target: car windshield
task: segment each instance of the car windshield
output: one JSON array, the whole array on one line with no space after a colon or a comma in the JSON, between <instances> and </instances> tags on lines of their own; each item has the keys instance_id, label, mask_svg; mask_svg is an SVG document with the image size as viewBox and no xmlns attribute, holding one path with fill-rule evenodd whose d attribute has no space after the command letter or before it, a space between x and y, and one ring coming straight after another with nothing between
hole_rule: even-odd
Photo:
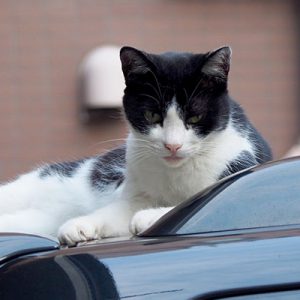
<instances>
[{"instance_id":1,"label":"car windshield","mask_svg":"<svg viewBox=\"0 0 300 300\"><path fill-rule=\"evenodd\" d=\"M172 214L151 230L145 234L153 235L156 231L160 234L180 234L203 233L228 230L232 230L296 224L300 224L300 161L293 160L284 162L272 164L268 166L255 168L228 178L203 192L186 203L176 208Z\"/></svg>"}]
</instances>

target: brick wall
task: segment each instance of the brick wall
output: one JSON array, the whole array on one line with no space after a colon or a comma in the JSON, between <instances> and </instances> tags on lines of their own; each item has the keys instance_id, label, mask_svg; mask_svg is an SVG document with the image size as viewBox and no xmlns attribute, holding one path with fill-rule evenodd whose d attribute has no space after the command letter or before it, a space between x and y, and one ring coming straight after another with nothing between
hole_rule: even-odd
<instances>
[{"instance_id":1,"label":"brick wall","mask_svg":"<svg viewBox=\"0 0 300 300\"><path fill-rule=\"evenodd\" d=\"M186 0L154 0L150 1L130 0L117 1L107 0L58 0L44 1L28 0L20 1L2 0L0 13L0 180L6 180L41 163L77 158L98 153L112 145L101 141L126 136L126 127L122 121L117 118L97 124L83 125L79 121L76 97L76 75L77 67L84 54L94 47L104 44L130 45L154 52L177 50L203 52L229 43L233 49L233 58L230 81L231 94L243 105L251 119L271 143L276 157L280 157L296 140L299 126L298 121L298 34L294 1L268 0L264 1L256 0L231 1L219 0L204 1Z\"/></svg>"}]
</instances>

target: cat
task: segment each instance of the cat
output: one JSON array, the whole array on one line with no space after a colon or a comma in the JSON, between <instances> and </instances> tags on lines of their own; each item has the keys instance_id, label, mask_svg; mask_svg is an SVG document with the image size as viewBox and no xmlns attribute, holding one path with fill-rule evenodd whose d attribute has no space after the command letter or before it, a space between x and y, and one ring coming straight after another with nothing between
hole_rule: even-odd
<instances>
[{"instance_id":1,"label":"cat","mask_svg":"<svg viewBox=\"0 0 300 300\"><path fill-rule=\"evenodd\" d=\"M231 48L226 46L204 54L180 53L170 52L158 55L147 53L131 47L123 47L120 52L121 63L126 85L123 100L124 112L128 123L129 134L125 144L102 155L76 161L45 165L0 187L0 231L16 231L29 233L57 235L61 243L73 246L79 242L108 237L126 236L139 233L146 229L175 206L206 187L227 176L246 168L272 160L271 148L249 121L240 106L229 96L227 87L231 56Z\"/></svg>"}]
</instances>

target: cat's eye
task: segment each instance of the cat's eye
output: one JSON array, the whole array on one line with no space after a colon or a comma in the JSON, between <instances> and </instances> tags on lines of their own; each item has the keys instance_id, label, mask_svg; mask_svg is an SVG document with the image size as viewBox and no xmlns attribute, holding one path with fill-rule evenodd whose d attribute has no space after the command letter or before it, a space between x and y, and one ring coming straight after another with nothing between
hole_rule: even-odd
<instances>
[{"instance_id":1,"label":"cat's eye","mask_svg":"<svg viewBox=\"0 0 300 300\"><path fill-rule=\"evenodd\" d=\"M201 118L201 115L195 115L195 116L188 118L187 121L188 124L198 124L196 123L200 122Z\"/></svg>"},{"instance_id":2,"label":"cat's eye","mask_svg":"<svg viewBox=\"0 0 300 300\"><path fill-rule=\"evenodd\" d=\"M151 124L155 124L161 122L162 118L158 113L156 113L149 111L145 111L144 115L147 121Z\"/></svg>"}]
</instances>

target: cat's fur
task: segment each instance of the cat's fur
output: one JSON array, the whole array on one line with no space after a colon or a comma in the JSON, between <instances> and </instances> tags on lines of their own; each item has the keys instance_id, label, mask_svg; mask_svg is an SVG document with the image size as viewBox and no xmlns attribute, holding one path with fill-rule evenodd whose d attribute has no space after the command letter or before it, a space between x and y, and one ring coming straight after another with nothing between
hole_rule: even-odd
<instances>
[{"instance_id":1,"label":"cat's fur","mask_svg":"<svg viewBox=\"0 0 300 300\"><path fill-rule=\"evenodd\" d=\"M150 54L125 46L121 51L121 60L126 83L123 102L130 131L126 144L103 155L78 161L44 166L30 173L21 176L16 180L0 187L0 231L15 231L56 235L58 229L58 236L61 242L73 245L77 242L105 237L121 236L142 231L173 207L209 185L226 176L248 167L271 160L271 153L267 144L250 123L239 105L230 98L227 91L227 85L231 54L230 48L226 47L204 54L176 53L167 53L160 55Z\"/></svg>"}]
</instances>

